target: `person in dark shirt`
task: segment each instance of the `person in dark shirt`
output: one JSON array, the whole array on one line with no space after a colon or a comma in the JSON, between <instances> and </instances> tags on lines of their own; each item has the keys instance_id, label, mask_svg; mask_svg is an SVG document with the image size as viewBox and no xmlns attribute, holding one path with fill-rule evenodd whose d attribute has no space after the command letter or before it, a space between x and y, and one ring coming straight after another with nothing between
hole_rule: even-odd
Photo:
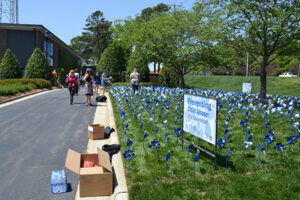
<instances>
[{"instance_id":1,"label":"person in dark shirt","mask_svg":"<svg viewBox=\"0 0 300 200\"><path fill-rule=\"evenodd\" d=\"M88 68L86 71L84 78L85 84L85 88L86 102L86 106L92 106L91 101L91 96L93 96L93 81L91 75L91 73L92 69Z\"/></svg>"}]
</instances>

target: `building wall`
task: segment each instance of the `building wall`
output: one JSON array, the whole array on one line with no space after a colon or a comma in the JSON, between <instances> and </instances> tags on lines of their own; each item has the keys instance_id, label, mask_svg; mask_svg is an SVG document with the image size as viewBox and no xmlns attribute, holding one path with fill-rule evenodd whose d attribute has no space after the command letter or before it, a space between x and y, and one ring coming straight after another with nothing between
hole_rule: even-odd
<instances>
[{"instance_id":1,"label":"building wall","mask_svg":"<svg viewBox=\"0 0 300 200\"><path fill-rule=\"evenodd\" d=\"M43 32L39 30L35 29L31 30L24 30L0 29L0 60L1 60L7 48L10 48L16 56L20 64L24 71L26 65L28 60L32 54L34 48L40 48L44 53L44 45L45 37ZM52 68L65 67L63 66L59 66L60 63L59 58L60 60L59 52L63 52L66 54L68 54L69 60L72 60L72 67L77 68L78 66L78 62L80 59L73 55L72 50L71 50L63 45L55 39L57 37L49 35L48 42L53 43L53 64ZM76 62L77 63L76 66L73 66ZM76 59L77 62L73 61Z\"/></svg>"},{"instance_id":2,"label":"building wall","mask_svg":"<svg viewBox=\"0 0 300 200\"><path fill-rule=\"evenodd\" d=\"M0 30L0 58L1 60L7 48L7 30Z\"/></svg>"},{"instance_id":3,"label":"building wall","mask_svg":"<svg viewBox=\"0 0 300 200\"><path fill-rule=\"evenodd\" d=\"M34 49L35 45L35 32L33 31L13 30L8 30L7 33L7 48L10 48L15 55L16 55L21 67L24 69L27 63L27 62L31 55Z\"/></svg>"}]
</instances>

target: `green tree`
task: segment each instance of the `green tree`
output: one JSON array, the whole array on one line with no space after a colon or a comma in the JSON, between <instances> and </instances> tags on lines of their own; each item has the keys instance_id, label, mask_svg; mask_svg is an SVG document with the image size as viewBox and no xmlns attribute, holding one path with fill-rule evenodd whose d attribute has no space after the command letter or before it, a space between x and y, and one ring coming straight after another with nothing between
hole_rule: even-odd
<instances>
[{"instance_id":1,"label":"green tree","mask_svg":"<svg viewBox=\"0 0 300 200\"><path fill-rule=\"evenodd\" d=\"M174 87L178 87L178 85L179 75L172 69L173 68L166 65L164 65L160 73L159 80L160 84L167 85L167 79L169 79L169 85L167 86Z\"/></svg>"},{"instance_id":2,"label":"green tree","mask_svg":"<svg viewBox=\"0 0 300 200\"><path fill-rule=\"evenodd\" d=\"M92 50L92 49L89 45L86 39L82 36L77 36L73 38L72 38L70 42L70 47L75 51L83 58L87 61L91 58Z\"/></svg>"},{"instance_id":3,"label":"green tree","mask_svg":"<svg viewBox=\"0 0 300 200\"><path fill-rule=\"evenodd\" d=\"M84 30L86 31L82 33L82 37L84 42L88 42L86 48L91 48L92 54L92 58L97 62L99 62L102 54L111 41L112 35L110 28L112 23L104 18L103 14L104 13L100 11L96 11L90 15L86 20L86 24Z\"/></svg>"},{"instance_id":4,"label":"green tree","mask_svg":"<svg viewBox=\"0 0 300 200\"><path fill-rule=\"evenodd\" d=\"M129 77L131 73L132 73L134 68L136 68L138 73L140 74L140 78L142 82L149 82L149 68L147 59L145 59L146 56L140 51L136 49L131 55L128 61L127 67L126 70L126 80L129 81Z\"/></svg>"},{"instance_id":5,"label":"green tree","mask_svg":"<svg viewBox=\"0 0 300 200\"><path fill-rule=\"evenodd\" d=\"M97 67L100 71L106 70L108 74L108 75L113 77L113 81L120 81L120 76L121 72L126 70L126 63L128 59L130 52L131 51L125 48L124 47L120 41L117 40L113 42L105 49L103 54Z\"/></svg>"},{"instance_id":6,"label":"green tree","mask_svg":"<svg viewBox=\"0 0 300 200\"><path fill-rule=\"evenodd\" d=\"M232 0L224 0L220 2L218 1L218 7L223 10L227 10L227 15L223 15L228 26L224 33L224 34L228 36L229 40L239 40L241 45L260 63L261 72L260 79L261 84L260 93L260 97L266 97L266 75L266 67L280 56L288 52L292 54L299 53L299 23L300 15L299 17L300 0L286 0L282 1L268 0L263 1L257 0L246 1ZM224 5L224 7L220 7L219 5Z\"/></svg>"},{"instance_id":7,"label":"green tree","mask_svg":"<svg viewBox=\"0 0 300 200\"><path fill-rule=\"evenodd\" d=\"M28 61L27 65L25 66L25 70L24 77L27 78L37 78L50 79L50 70L46 63L46 58L44 54L39 48L35 48L31 56Z\"/></svg>"},{"instance_id":8,"label":"green tree","mask_svg":"<svg viewBox=\"0 0 300 200\"><path fill-rule=\"evenodd\" d=\"M0 79L20 78L22 77L22 73L20 67L20 65L18 61L16 56L12 53L12 51L8 48L5 53L1 61L0 66Z\"/></svg>"},{"instance_id":9,"label":"green tree","mask_svg":"<svg viewBox=\"0 0 300 200\"><path fill-rule=\"evenodd\" d=\"M164 13L169 11L170 9L171 8L167 5L163 3L161 3L157 5L152 8L150 7L143 9L141 13L141 17L145 19L149 20L152 14L157 13Z\"/></svg>"}]
</instances>

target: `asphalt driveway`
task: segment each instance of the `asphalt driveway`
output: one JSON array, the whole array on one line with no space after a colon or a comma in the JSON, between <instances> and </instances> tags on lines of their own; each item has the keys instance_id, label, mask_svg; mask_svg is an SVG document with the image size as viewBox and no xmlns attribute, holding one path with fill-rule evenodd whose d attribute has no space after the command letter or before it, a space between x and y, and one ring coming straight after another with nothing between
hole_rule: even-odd
<instances>
[{"instance_id":1,"label":"asphalt driveway","mask_svg":"<svg viewBox=\"0 0 300 200\"><path fill-rule=\"evenodd\" d=\"M85 102L84 89L82 88L78 96L75 96L73 105L69 105L69 95L67 89L56 90L10 105L0 108L0 199L21 200L28 200L65 199L69 200L74 198L78 182L78 175L70 171L65 168L65 159L68 148L84 153L88 142L87 133L87 126L93 122L96 106L90 107L86 107ZM72 191L61 194L51 194L50 178L52 170L61 170L65 169L68 181L71 185Z\"/></svg>"}]
</instances>

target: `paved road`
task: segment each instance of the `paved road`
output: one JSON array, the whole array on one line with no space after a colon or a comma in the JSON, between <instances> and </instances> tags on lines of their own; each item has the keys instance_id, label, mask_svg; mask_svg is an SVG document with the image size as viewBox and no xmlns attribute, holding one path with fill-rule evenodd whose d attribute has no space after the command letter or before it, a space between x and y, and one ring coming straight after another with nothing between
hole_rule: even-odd
<instances>
[{"instance_id":1,"label":"paved road","mask_svg":"<svg viewBox=\"0 0 300 200\"><path fill-rule=\"evenodd\" d=\"M88 141L87 136L87 125L93 122L96 106L86 107L82 88L78 96L75 96L74 105L70 105L68 91L65 89L52 91L2 108L0 108L0 199L19 200L32 200L65 199L70 200L74 198L78 182L78 176L65 168L65 159L68 148L71 148L82 153L85 152L86 146ZM72 191L67 193L53 195L51 192L50 180L52 170L61 170L65 169L69 184L71 182Z\"/></svg>"}]
</instances>

